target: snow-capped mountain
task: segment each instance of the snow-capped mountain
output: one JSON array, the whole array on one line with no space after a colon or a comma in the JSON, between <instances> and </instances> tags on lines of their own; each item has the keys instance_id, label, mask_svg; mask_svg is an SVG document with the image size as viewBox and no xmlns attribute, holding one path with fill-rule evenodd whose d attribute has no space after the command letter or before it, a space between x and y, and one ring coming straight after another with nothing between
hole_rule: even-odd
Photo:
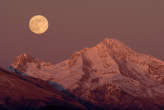
<instances>
[{"instance_id":1,"label":"snow-capped mountain","mask_svg":"<svg viewBox=\"0 0 164 110\"><path fill-rule=\"evenodd\" d=\"M69 59L65 60L60 63L56 64L47 63L42 61L27 54L23 54L17 57L14 62L12 66L14 68L20 72L24 72L30 76L51 82L55 82L62 86L69 91L79 97L86 100L98 105L105 107L127 109L127 108L136 109L148 109L152 110L157 109L157 110L164 106L164 62L152 56L136 52L124 44L117 40L113 39L106 39L95 46L90 48L86 48L74 53Z\"/></svg>"}]
</instances>

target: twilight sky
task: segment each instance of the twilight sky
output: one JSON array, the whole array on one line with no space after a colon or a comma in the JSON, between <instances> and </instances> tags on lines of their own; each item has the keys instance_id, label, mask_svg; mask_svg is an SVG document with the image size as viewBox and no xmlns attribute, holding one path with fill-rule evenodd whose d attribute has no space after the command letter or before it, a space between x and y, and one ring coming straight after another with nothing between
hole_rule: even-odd
<instances>
[{"instance_id":1,"label":"twilight sky","mask_svg":"<svg viewBox=\"0 0 164 110\"><path fill-rule=\"evenodd\" d=\"M51 61L52 63L56 63L61 61L69 57L74 52L82 49L83 48L92 46L101 41L106 37L112 37L120 40L139 52L150 54L163 60L164 60L164 53L163 49L164 45L164 0L2 0L0 3L0 56L0 67L6 67L13 62L14 58L21 53L28 53L34 56L38 57L44 61ZM47 17L50 25L48 30L45 34L41 35L36 35L31 32L28 27L29 20L33 15L41 14Z\"/></svg>"}]
</instances>

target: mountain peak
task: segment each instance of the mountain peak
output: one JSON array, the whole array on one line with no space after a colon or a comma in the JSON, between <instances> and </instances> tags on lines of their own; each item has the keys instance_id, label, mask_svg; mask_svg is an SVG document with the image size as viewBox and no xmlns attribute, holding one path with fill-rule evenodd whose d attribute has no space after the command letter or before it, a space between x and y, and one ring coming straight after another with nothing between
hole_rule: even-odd
<instances>
[{"instance_id":1,"label":"mountain peak","mask_svg":"<svg viewBox=\"0 0 164 110\"><path fill-rule=\"evenodd\" d=\"M130 49L127 45L116 39L112 38L106 38L101 42L109 48L112 49L125 49L133 51L131 50L133 49Z\"/></svg>"},{"instance_id":2,"label":"mountain peak","mask_svg":"<svg viewBox=\"0 0 164 110\"><path fill-rule=\"evenodd\" d=\"M122 43L120 41L114 38L103 38L105 39L101 42L109 42L107 43L111 42L119 44Z\"/></svg>"},{"instance_id":3,"label":"mountain peak","mask_svg":"<svg viewBox=\"0 0 164 110\"><path fill-rule=\"evenodd\" d=\"M112 38L106 38L101 42L96 45L97 46L103 46L101 45L108 47L106 48L113 50L117 50L115 49L119 50L122 49L120 50L124 49L125 51L125 49L133 51L131 50L133 49L131 49L126 45L120 41L116 39Z\"/></svg>"},{"instance_id":4,"label":"mountain peak","mask_svg":"<svg viewBox=\"0 0 164 110\"><path fill-rule=\"evenodd\" d=\"M20 68L18 69L24 71L24 69L27 63L33 63L31 62L36 63L40 62L38 61L40 60L32 56L30 56L30 55L26 53L23 53L19 55L19 57L18 55L14 61L13 65L11 65L15 68Z\"/></svg>"},{"instance_id":5,"label":"mountain peak","mask_svg":"<svg viewBox=\"0 0 164 110\"><path fill-rule=\"evenodd\" d=\"M125 44L116 39L112 38L105 38L104 40L96 45L96 47L102 50L103 49L105 49L110 56L115 59L115 58L120 59L125 58L129 56L136 56L137 54L136 52Z\"/></svg>"}]
</instances>

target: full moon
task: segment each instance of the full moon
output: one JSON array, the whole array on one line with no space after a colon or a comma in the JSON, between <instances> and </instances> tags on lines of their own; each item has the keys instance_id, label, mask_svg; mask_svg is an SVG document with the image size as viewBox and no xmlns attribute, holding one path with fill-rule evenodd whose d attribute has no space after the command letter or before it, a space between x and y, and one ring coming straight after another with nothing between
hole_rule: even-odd
<instances>
[{"instance_id":1,"label":"full moon","mask_svg":"<svg viewBox=\"0 0 164 110\"><path fill-rule=\"evenodd\" d=\"M32 32L36 34L42 34L46 32L48 28L48 22L47 18L41 15L36 15L32 17L29 22L29 27Z\"/></svg>"}]
</instances>

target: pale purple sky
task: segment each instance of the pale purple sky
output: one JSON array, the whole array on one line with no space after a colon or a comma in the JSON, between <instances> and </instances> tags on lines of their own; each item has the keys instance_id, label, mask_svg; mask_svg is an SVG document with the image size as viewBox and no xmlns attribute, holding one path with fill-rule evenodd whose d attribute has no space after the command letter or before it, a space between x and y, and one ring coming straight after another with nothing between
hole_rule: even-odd
<instances>
[{"instance_id":1,"label":"pale purple sky","mask_svg":"<svg viewBox=\"0 0 164 110\"><path fill-rule=\"evenodd\" d=\"M86 47L92 46L101 41L107 36L115 38L122 41L128 45L132 48L140 52L150 54L161 59L164 59L164 53L163 49L164 45L164 0L2 0L0 3L0 51L0 66L5 67L11 64L16 56L22 53L28 53L34 56L36 56L44 61L51 61L52 63L56 63L68 58L74 52ZM32 16L37 14L41 14L47 17L49 21L50 25L48 31L44 34L40 36L31 33L28 27L28 21Z\"/></svg>"}]
</instances>

